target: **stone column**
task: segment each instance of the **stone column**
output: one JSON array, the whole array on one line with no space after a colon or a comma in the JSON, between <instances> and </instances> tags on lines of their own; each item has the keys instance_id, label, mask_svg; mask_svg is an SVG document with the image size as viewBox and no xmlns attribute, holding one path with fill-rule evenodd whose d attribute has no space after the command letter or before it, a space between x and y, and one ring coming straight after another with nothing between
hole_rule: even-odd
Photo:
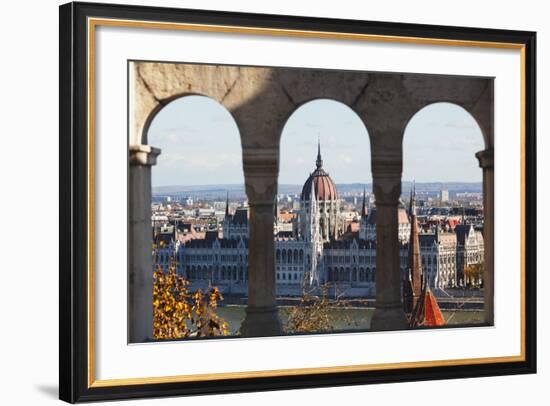
<instances>
[{"instance_id":1,"label":"stone column","mask_svg":"<svg viewBox=\"0 0 550 406\"><path fill-rule=\"evenodd\" d=\"M398 205L401 192L401 157L387 157L375 156L372 161L373 177L373 189L376 201L376 273L375 277L376 283L376 303L371 325L371 330L394 330L407 328L407 320L403 308L401 290L400 254L398 236Z\"/></svg>"},{"instance_id":2,"label":"stone column","mask_svg":"<svg viewBox=\"0 0 550 406\"><path fill-rule=\"evenodd\" d=\"M484 298L485 321L490 325L494 324L494 152L492 148L478 152L476 156L483 171L483 193L484 227L483 231L484 245L484 272L483 276Z\"/></svg>"},{"instance_id":3,"label":"stone column","mask_svg":"<svg viewBox=\"0 0 550 406\"><path fill-rule=\"evenodd\" d=\"M273 223L274 201L277 190L278 160L278 150L274 148L249 148L243 148L243 162L246 191L249 203L249 223L248 304L245 317L240 332L243 337L281 335L282 329L276 305L274 233Z\"/></svg>"},{"instance_id":4,"label":"stone column","mask_svg":"<svg viewBox=\"0 0 550 406\"><path fill-rule=\"evenodd\" d=\"M156 164L156 159L161 150L145 145L135 145L129 147L129 196L128 208L129 212L128 237L128 266L129 300L128 304L129 312L129 321L128 338L129 342L143 342L152 340L153 313L152 296L153 271L152 266L152 237L151 214L151 166Z\"/></svg>"}]
</instances>

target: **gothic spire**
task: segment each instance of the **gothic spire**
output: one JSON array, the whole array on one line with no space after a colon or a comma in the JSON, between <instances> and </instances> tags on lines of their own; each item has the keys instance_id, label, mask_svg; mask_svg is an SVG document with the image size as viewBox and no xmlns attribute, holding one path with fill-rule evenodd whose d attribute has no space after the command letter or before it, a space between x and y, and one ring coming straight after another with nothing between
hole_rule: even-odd
<instances>
[{"instance_id":1,"label":"gothic spire","mask_svg":"<svg viewBox=\"0 0 550 406\"><path fill-rule=\"evenodd\" d=\"M419 230L416 213L415 192L414 183L411 192L410 210L411 212L411 227L408 251L408 257L409 261L403 294L404 296L405 313L412 313L421 294L422 288L422 267L420 251Z\"/></svg>"},{"instance_id":2,"label":"gothic spire","mask_svg":"<svg viewBox=\"0 0 550 406\"><path fill-rule=\"evenodd\" d=\"M225 217L228 218L229 216L229 194L227 191L226 204Z\"/></svg>"},{"instance_id":3,"label":"gothic spire","mask_svg":"<svg viewBox=\"0 0 550 406\"><path fill-rule=\"evenodd\" d=\"M362 218L364 216L366 216L366 191L364 186L363 194L362 209L361 214Z\"/></svg>"},{"instance_id":4,"label":"gothic spire","mask_svg":"<svg viewBox=\"0 0 550 406\"><path fill-rule=\"evenodd\" d=\"M320 144L320 139L318 139L318 152L317 156L316 165L317 169L319 169L321 168L323 163L321 155Z\"/></svg>"},{"instance_id":5,"label":"gothic spire","mask_svg":"<svg viewBox=\"0 0 550 406\"><path fill-rule=\"evenodd\" d=\"M411 188L410 197L410 202L409 206L410 216L416 216L416 195L415 182L413 179L413 183Z\"/></svg>"}]
</instances>

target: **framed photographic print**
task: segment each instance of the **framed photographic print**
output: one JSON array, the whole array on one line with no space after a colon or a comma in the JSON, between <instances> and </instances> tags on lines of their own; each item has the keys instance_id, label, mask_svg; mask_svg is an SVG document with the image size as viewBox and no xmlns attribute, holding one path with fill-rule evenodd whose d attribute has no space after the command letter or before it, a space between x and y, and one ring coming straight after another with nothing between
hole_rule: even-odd
<instances>
[{"instance_id":1,"label":"framed photographic print","mask_svg":"<svg viewBox=\"0 0 550 406\"><path fill-rule=\"evenodd\" d=\"M528 373L536 372L536 296L535 33L530 32L81 3L60 6L60 398L67 402L315 387Z\"/></svg>"}]
</instances>

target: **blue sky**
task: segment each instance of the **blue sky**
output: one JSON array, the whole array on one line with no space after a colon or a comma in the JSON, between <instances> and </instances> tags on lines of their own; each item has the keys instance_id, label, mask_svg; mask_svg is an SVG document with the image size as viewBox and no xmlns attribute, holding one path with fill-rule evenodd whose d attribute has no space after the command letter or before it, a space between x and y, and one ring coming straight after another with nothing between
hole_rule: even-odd
<instances>
[{"instance_id":1,"label":"blue sky","mask_svg":"<svg viewBox=\"0 0 550 406\"><path fill-rule=\"evenodd\" d=\"M228 111L211 99L199 96L190 96L173 101L162 109L152 122L148 136L149 144L162 149L157 165L153 167L153 186L225 184L243 183L240 140L237 127ZM370 148L367 130L353 111L343 104L330 100L318 100L302 105L289 119L282 132L279 182L287 184L301 184L314 169L318 138L321 143L324 166L336 183L371 182L370 163ZM415 180L419 182L450 181L481 182L481 171L473 154L483 149L482 133L473 118L460 107L446 103L439 103L427 107L416 114L407 127L404 140L404 157L403 180Z\"/></svg>"}]
</instances>

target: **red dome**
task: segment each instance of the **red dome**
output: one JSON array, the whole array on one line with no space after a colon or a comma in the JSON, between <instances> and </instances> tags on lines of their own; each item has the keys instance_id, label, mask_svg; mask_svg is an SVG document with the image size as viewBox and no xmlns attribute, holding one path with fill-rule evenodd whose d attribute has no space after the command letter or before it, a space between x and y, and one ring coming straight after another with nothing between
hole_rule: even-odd
<instances>
[{"instance_id":1,"label":"red dome","mask_svg":"<svg viewBox=\"0 0 550 406\"><path fill-rule=\"evenodd\" d=\"M316 169L307 179L303 187L301 195L301 200L306 201L310 201L312 186L314 189L315 196L318 201L333 201L337 200L337 196L336 187L333 181L330 177L329 174L322 169L322 160L319 145L316 165Z\"/></svg>"},{"instance_id":2,"label":"red dome","mask_svg":"<svg viewBox=\"0 0 550 406\"><path fill-rule=\"evenodd\" d=\"M323 200L326 201L330 201L337 200L337 194L335 184L327 173L323 169L319 168L312 173L304 184L301 195L301 199L305 201L309 201L311 194L311 188L314 187L315 198L319 201Z\"/></svg>"}]
</instances>

